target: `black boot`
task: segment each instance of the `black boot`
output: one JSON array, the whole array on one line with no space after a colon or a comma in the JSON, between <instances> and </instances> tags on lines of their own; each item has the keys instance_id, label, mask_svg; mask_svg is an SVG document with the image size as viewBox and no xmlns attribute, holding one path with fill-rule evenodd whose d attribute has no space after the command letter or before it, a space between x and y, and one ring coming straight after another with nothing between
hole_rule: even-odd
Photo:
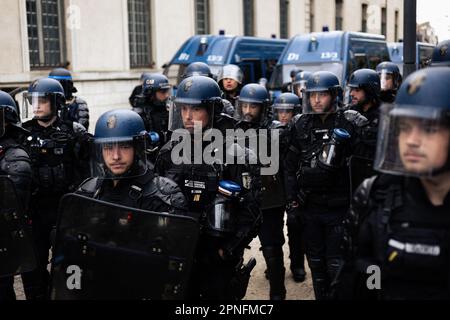
<instances>
[{"instance_id":1,"label":"black boot","mask_svg":"<svg viewBox=\"0 0 450 320\"><path fill-rule=\"evenodd\" d=\"M330 294L329 296L330 290L330 281L327 272L327 267L325 259L321 257L308 257L309 267L310 265L312 277L315 296L316 300L329 300Z\"/></svg>"},{"instance_id":2,"label":"black boot","mask_svg":"<svg viewBox=\"0 0 450 320\"><path fill-rule=\"evenodd\" d=\"M303 237L303 226L301 222L297 217L288 215L287 219L288 235L288 241L290 253L289 257L291 261L290 268L295 282L301 282L305 281L306 273L304 264L305 256L305 249Z\"/></svg>"},{"instance_id":3,"label":"black boot","mask_svg":"<svg viewBox=\"0 0 450 320\"><path fill-rule=\"evenodd\" d=\"M286 291L284 282L285 278L285 272L282 247L263 247L262 249L264 257L266 261L269 278L270 288L270 300L284 300L286 297Z\"/></svg>"},{"instance_id":4,"label":"black boot","mask_svg":"<svg viewBox=\"0 0 450 320\"><path fill-rule=\"evenodd\" d=\"M305 267L296 267L291 265L291 270L294 281L298 283L304 282L306 278L306 272L304 268Z\"/></svg>"}]
</instances>

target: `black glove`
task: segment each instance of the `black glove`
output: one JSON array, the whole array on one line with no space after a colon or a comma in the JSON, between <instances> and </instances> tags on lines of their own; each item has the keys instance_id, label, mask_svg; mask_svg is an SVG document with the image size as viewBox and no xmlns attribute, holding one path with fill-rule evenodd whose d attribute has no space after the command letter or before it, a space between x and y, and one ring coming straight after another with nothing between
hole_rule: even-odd
<instances>
[{"instance_id":1,"label":"black glove","mask_svg":"<svg viewBox=\"0 0 450 320\"><path fill-rule=\"evenodd\" d=\"M287 204L286 209L288 224L297 224L297 222L303 223L304 222L304 218L301 209L300 211L301 206L298 201L292 201ZM302 206L304 206L304 202L303 204Z\"/></svg>"}]
</instances>

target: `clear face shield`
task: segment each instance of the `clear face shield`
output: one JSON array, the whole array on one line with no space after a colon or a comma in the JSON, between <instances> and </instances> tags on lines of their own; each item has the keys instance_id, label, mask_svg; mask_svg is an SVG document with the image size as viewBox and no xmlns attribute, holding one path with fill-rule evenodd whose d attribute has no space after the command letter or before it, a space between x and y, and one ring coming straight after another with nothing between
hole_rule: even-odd
<instances>
[{"instance_id":1,"label":"clear face shield","mask_svg":"<svg viewBox=\"0 0 450 320\"><path fill-rule=\"evenodd\" d=\"M174 132L175 130L182 129L188 130L193 135L195 127L202 128L202 131L212 128L213 126L214 106L208 107L204 105L198 104L191 104L183 102L175 102L171 104L169 112L169 122L168 126L170 131Z\"/></svg>"},{"instance_id":2,"label":"clear face shield","mask_svg":"<svg viewBox=\"0 0 450 320\"><path fill-rule=\"evenodd\" d=\"M336 112L336 101L337 97L328 90L326 91L318 91L306 92L302 107L302 114L325 114L332 113Z\"/></svg>"},{"instance_id":3,"label":"clear face shield","mask_svg":"<svg viewBox=\"0 0 450 320\"><path fill-rule=\"evenodd\" d=\"M293 92L292 93L298 96L298 97L302 99L305 91L306 89L307 80L300 80L302 81L294 82L292 89Z\"/></svg>"},{"instance_id":4,"label":"clear face shield","mask_svg":"<svg viewBox=\"0 0 450 320\"><path fill-rule=\"evenodd\" d=\"M0 138L4 136L5 132L6 124L5 114L5 110L4 108L0 108Z\"/></svg>"},{"instance_id":5,"label":"clear face shield","mask_svg":"<svg viewBox=\"0 0 450 320\"><path fill-rule=\"evenodd\" d=\"M245 122L258 124L262 122L265 112L265 108L264 104L252 102L238 101L237 107L235 111L235 115L234 117L237 121L241 121Z\"/></svg>"},{"instance_id":6,"label":"clear face shield","mask_svg":"<svg viewBox=\"0 0 450 320\"><path fill-rule=\"evenodd\" d=\"M374 166L376 170L390 174L420 177L430 177L439 172L450 170L449 165L450 128L448 116L443 115L442 109L432 108L427 107L421 108L417 108L417 106L402 106L400 109L398 106L385 104L381 109L380 125L379 132L377 150Z\"/></svg>"},{"instance_id":7,"label":"clear face shield","mask_svg":"<svg viewBox=\"0 0 450 320\"><path fill-rule=\"evenodd\" d=\"M207 232L214 236L226 236L236 231L237 221L236 213L238 212L239 202L239 195L241 191L241 187L237 184L230 181L221 181L218 188L218 192L215 199L207 211L207 217L208 227L206 231Z\"/></svg>"},{"instance_id":8,"label":"clear face shield","mask_svg":"<svg viewBox=\"0 0 450 320\"><path fill-rule=\"evenodd\" d=\"M295 106L292 104L275 104L273 108L275 114L278 121L279 121L284 125L285 125L290 121L291 121L295 114Z\"/></svg>"},{"instance_id":9,"label":"clear face shield","mask_svg":"<svg viewBox=\"0 0 450 320\"><path fill-rule=\"evenodd\" d=\"M91 145L92 149L91 164L92 173L93 177L98 177L104 179L108 179L117 180L125 178L130 178L140 176L146 173L147 169L146 158L146 137L145 134L131 138L111 138L93 139Z\"/></svg>"},{"instance_id":10,"label":"clear face shield","mask_svg":"<svg viewBox=\"0 0 450 320\"><path fill-rule=\"evenodd\" d=\"M25 100L25 104L26 114L28 114L30 109L33 114L33 118L37 120L49 120L53 118L53 117L57 115L56 107L58 102L56 96L57 95L47 95L49 94L34 92L36 93L28 93L25 95L26 99Z\"/></svg>"},{"instance_id":11,"label":"clear face shield","mask_svg":"<svg viewBox=\"0 0 450 320\"><path fill-rule=\"evenodd\" d=\"M394 76L392 73L388 73L388 71L384 69L378 74L380 75L381 91L386 91L397 90L398 88L396 82L395 84Z\"/></svg>"}]
</instances>

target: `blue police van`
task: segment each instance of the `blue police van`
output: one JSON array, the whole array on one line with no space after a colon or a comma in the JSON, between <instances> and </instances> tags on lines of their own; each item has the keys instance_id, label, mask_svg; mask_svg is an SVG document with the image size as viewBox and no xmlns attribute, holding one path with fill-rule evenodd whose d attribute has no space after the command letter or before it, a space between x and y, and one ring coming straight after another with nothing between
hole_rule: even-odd
<instances>
[{"instance_id":1,"label":"blue police van","mask_svg":"<svg viewBox=\"0 0 450 320\"><path fill-rule=\"evenodd\" d=\"M273 70L280 56L287 44L289 40L238 36L220 35L195 35L187 40L181 47L170 62L164 66L164 73L169 79L172 85L178 85L186 67L193 62L202 62L207 63L210 67L213 75L217 76L222 67L227 64L236 64L241 68L244 74L244 84L257 82L261 78L265 78L270 79Z\"/></svg>"},{"instance_id":2,"label":"blue police van","mask_svg":"<svg viewBox=\"0 0 450 320\"><path fill-rule=\"evenodd\" d=\"M425 68L430 63L435 46L431 44L427 43L417 42L416 47L416 65L417 69ZM402 75L403 75L403 42L394 42L392 43L388 43L389 52L392 63L393 62L398 66Z\"/></svg>"},{"instance_id":3,"label":"blue police van","mask_svg":"<svg viewBox=\"0 0 450 320\"><path fill-rule=\"evenodd\" d=\"M283 52L275 68L275 70L269 83L269 88L273 90L284 90L291 81L290 72L295 68L310 72L323 71L330 71L336 74L340 81L341 85L345 86L348 79L352 72L358 69L365 68L375 69L377 65L381 62L390 60L387 44L384 36L357 32L331 31L333 32L317 32L298 35L293 37Z\"/></svg>"}]
</instances>

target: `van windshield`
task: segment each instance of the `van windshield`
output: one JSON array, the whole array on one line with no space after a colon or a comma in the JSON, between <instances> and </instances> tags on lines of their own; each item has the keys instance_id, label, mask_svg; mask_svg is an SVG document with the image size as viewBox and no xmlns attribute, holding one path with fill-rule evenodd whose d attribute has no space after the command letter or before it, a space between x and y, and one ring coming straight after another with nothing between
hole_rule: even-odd
<instances>
[{"instance_id":1,"label":"van windshield","mask_svg":"<svg viewBox=\"0 0 450 320\"><path fill-rule=\"evenodd\" d=\"M329 71L335 74L338 78L342 85L342 79L344 68L343 63L339 62L326 62L324 63L296 64L284 65L277 65L275 70L272 76L269 84L269 88L273 90L277 90L281 89L289 83L291 82L290 73L295 67L303 71L315 72L318 71Z\"/></svg>"}]
</instances>

